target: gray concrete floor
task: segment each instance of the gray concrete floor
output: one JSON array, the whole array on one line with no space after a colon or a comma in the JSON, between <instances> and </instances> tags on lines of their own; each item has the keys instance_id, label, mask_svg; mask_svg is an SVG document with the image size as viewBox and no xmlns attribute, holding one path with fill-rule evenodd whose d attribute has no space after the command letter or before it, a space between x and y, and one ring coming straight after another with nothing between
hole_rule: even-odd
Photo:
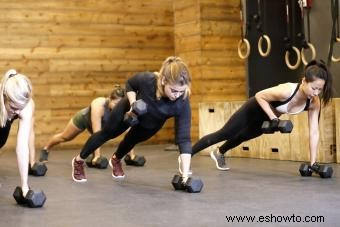
<instances>
[{"instance_id":1,"label":"gray concrete floor","mask_svg":"<svg viewBox=\"0 0 340 227\"><path fill-rule=\"evenodd\" d=\"M147 162L145 167L132 167L123 165L126 176L125 180L116 182L111 176L111 169L100 170L87 168L88 183L74 183L71 178L71 159L79 150L56 150L52 152L49 159L47 176L43 177L30 177L29 181L32 189L43 189L47 196L47 200L43 208L33 209L17 206L12 196L13 190L19 183L15 152L7 152L0 154L0 220L1 226L36 226L179 226L339 226L340 216L340 165L332 164L334 171L333 179L322 179L316 176L307 178L300 177L298 173L299 162L282 161L236 158L229 159L232 170L225 172L217 171L209 156L194 156L192 166L194 176L198 176L204 181L204 187L201 193L193 194L178 191L174 191L170 182L178 167L177 160L178 153L173 151L164 151L165 145L156 146L139 146L136 150L138 154L145 155ZM230 222L225 216L239 216L256 217L255 221ZM311 223L302 222L309 217L316 221L316 216L323 216L325 222ZM105 156L110 157L113 149L104 147L103 152ZM291 222L285 222L284 217L292 217ZM259 222L262 215L265 222Z\"/></svg>"}]
</instances>

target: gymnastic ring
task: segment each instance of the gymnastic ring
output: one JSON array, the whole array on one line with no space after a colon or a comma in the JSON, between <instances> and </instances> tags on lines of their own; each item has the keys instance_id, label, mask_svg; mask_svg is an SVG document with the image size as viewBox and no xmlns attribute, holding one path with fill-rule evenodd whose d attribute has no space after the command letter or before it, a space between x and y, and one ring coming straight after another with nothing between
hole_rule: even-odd
<instances>
[{"instance_id":1,"label":"gymnastic ring","mask_svg":"<svg viewBox=\"0 0 340 227\"><path fill-rule=\"evenodd\" d=\"M289 61L289 54L290 54L289 50L286 51L285 56L285 60L286 64L288 67L289 68L293 70L297 69L301 62L301 57L299 49L293 46L292 47L292 48L295 52L297 56L297 61L295 65L291 65Z\"/></svg>"},{"instance_id":2,"label":"gymnastic ring","mask_svg":"<svg viewBox=\"0 0 340 227\"><path fill-rule=\"evenodd\" d=\"M332 55L331 59L333 63L334 62L340 62L340 58L337 58Z\"/></svg>"},{"instance_id":3,"label":"gymnastic ring","mask_svg":"<svg viewBox=\"0 0 340 227\"><path fill-rule=\"evenodd\" d=\"M332 55L331 60L333 62L340 62L340 58L337 58ZM340 38L338 36L336 39L336 42L340 42Z\"/></svg>"},{"instance_id":4,"label":"gymnastic ring","mask_svg":"<svg viewBox=\"0 0 340 227\"><path fill-rule=\"evenodd\" d=\"M315 47L313 46L314 45L308 42L307 44L309 48L310 48L312 53L312 57L311 60L314 60L316 58L316 54ZM303 64L306 65L308 64L308 61L306 60L304 52L305 48L302 48L301 51L301 59Z\"/></svg>"},{"instance_id":5,"label":"gymnastic ring","mask_svg":"<svg viewBox=\"0 0 340 227\"><path fill-rule=\"evenodd\" d=\"M248 58L248 57L250 53L250 44L248 40L244 38L240 40L238 44L238 54L241 59L245 59ZM246 52L244 55L241 50L242 44L245 44L246 46Z\"/></svg>"},{"instance_id":6,"label":"gymnastic ring","mask_svg":"<svg viewBox=\"0 0 340 227\"><path fill-rule=\"evenodd\" d=\"M271 43L270 38L266 35L261 35L258 42L258 48L259 52L262 57L267 57L269 55L271 48ZM262 46L263 38L266 40L267 44L267 49L265 53L262 49Z\"/></svg>"}]
</instances>

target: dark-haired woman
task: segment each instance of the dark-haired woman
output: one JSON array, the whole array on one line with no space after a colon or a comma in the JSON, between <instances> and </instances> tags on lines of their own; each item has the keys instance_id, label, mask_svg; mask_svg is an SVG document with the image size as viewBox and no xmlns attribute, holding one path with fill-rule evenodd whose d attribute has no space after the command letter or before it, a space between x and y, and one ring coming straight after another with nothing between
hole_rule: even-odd
<instances>
[{"instance_id":1,"label":"dark-haired woman","mask_svg":"<svg viewBox=\"0 0 340 227\"><path fill-rule=\"evenodd\" d=\"M215 162L217 169L222 170L230 170L226 164L224 154L229 150L237 146L243 142L257 137L263 134L261 127L264 121L270 121L271 125L277 125L279 121L279 117L283 114L297 114L303 111L308 111L309 132L310 160L311 167L317 169L319 165L316 163L317 157L317 150L319 139L319 116L321 105L327 105L332 97L332 76L323 61L311 61L305 68L303 77L300 83L284 83L258 92L255 96L251 98L234 113L223 127L217 131L201 138L193 147L193 155L210 146L222 141L226 141L222 146L210 152L210 156Z\"/></svg>"}]
</instances>

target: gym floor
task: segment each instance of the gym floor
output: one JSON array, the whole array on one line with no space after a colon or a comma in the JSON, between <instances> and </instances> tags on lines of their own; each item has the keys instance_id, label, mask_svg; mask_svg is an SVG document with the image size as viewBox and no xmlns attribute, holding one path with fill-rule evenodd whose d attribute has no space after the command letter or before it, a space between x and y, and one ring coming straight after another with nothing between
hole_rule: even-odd
<instances>
[{"instance_id":1,"label":"gym floor","mask_svg":"<svg viewBox=\"0 0 340 227\"><path fill-rule=\"evenodd\" d=\"M47 226L121 226L250 226L338 226L340 219L339 213L340 207L340 164L331 164L334 170L333 178L323 179L317 176L303 178L298 174L299 162L281 161L240 158L228 158L231 170L226 172L217 171L214 164L208 156L194 156L192 164L193 175L201 178L204 183L202 192L192 194L180 191L176 191L172 188L171 179L177 172L178 165L177 160L178 152L163 150L167 145L157 145L149 146L145 145L136 147L137 154L146 156L147 161L145 167L133 167L122 165L127 177L122 181L115 181L111 176L111 168L103 170L86 168L88 183L74 183L71 178L71 160L80 150L55 150L50 154L47 175L43 177L30 177L29 182L33 189L42 189L47 196L47 200L43 208L32 209L18 206L12 196L15 187L20 184L16 160L15 152L5 152L0 155L0 222L2 226L30 227ZM110 158L113 148L103 148L103 154ZM249 218L242 221L228 221L228 217ZM249 219L255 217L254 223Z\"/></svg>"}]
</instances>

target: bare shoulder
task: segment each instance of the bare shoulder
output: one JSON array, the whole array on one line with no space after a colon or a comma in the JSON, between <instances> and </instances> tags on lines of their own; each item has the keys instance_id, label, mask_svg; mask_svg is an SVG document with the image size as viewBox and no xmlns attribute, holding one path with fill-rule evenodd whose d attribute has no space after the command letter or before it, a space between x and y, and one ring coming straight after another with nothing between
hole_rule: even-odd
<instances>
[{"instance_id":1,"label":"bare shoulder","mask_svg":"<svg viewBox=\"0 0 340 227\"><path fill-rule=\"evenodd\" d=\"M292 87L291 83L283 83L263 90L259 92L258 93L259 96L262 96L265 100L270 101L283 101L290 97L291 93Z\"/></svg>"},{"instance_id":2,"label":"bare shoulder","mask_svg":"<svg viewBox=\"0 0 340 227\"><path fill-rule=\"evenodd\" d=\"M98 97L94 99L91 103L91 107L98 107L96 108L100 107L103 107L105 105L106 99L105 97Z\"/></svg>"}]
</instances>

